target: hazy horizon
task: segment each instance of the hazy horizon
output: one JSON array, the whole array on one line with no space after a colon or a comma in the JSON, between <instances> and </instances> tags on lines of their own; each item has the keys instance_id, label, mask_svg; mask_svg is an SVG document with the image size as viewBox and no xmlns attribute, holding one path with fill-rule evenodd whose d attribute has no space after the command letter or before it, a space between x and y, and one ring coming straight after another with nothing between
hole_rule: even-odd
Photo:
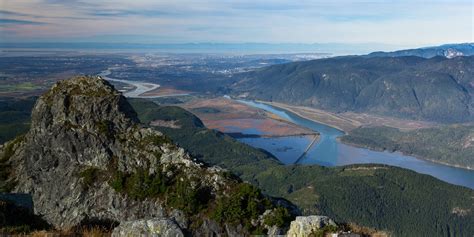
<instances>
[{"instance_id":1,"label":"hazy horizon","mask_svg":"<svg viewBox=\"0 0 474 237\"><path fill-rule=\"evenodd\" d=\"M370 44L375 45L373 50L390 50L440 45L450 43L473 42L473 2L469 0L449 1L445 0L425 1L421 0L377 1L354 0L332 1L321 0L296 2L287 0L263 1L220 1L214 0L197 2L193 1L162 1L140 0L131 2L123 0L113 1L71 0L66 1L50 0L29 0L25 1L2 1L0 13L0 43L38 43L53 42L72 43L155 44L187 44L191 43L238 44L252 43L263 44L342 44L348 46Z\"/></svg>"},{"instance_id":2,"label":"hazy horizon","mask_svg":"<svg viewBox=\"0 0 474 237\"><path fill-rule=\"evenodd\" d=\"M410 48L398 45L376 44L377 43L356 44L326 43L302 44L282 43L284 44L272 43L205 43L207 42L197 43L163 44L116 43L80 42L22 42L18 43L6 42L0 42L0 51L32 50L49 51L74 51L85 52L92 51L96 52L151 53L194 54L192 53L207 54L249 55L268 54L319 54L325 56L362 55L382 51L387 52L408 49ZM434 47L440 45L427 45L416 48L425 48ZM465 42L469 44L474 44L471 42Z\"/></svg>"}]
</instances>

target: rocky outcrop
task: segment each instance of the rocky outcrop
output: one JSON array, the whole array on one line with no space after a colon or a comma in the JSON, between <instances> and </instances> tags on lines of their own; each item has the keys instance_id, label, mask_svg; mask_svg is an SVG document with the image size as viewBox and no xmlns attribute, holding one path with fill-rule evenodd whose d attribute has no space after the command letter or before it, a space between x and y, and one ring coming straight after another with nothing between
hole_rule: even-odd
<instances>
[{"instance_id":1,"label":"rocky outcrop","mask_svg":"<svg viewBox=\"0 0 474 237\"><path fill-rule=\"evenodd\" d=\"M176 237L184 237L183 232L175 222L169 219L163 218L154 218L152 219L148 219L132 221L128 221L121 224L113 230L112 237L119 237L140 236L161 237L159 236Z\"/></svg>"},{"instance_id":2,"label":"rocky outcrop","mask_svg":"<svg viewBox=\"0 0 474 237\"><path fill-rule=\"evenodd\" d=\"M15 184L13 190L17 193L30 193L33 199L35 212L57 228L66 229L78 225L99 220L109 220L114 223L145 218L159 217L164 219L174 208L164 208L163 201L158 198L139 198L124 194L111 185L112 174L131 174L140 171L151 177L164 173L168 176L173 176L177 170L183 175L180 179L193 179L193 186L205 186L211 194L225 187L225 178L221 175L222 170L215 167L209 168L192 160L182 149L175 146L158 131L141 127L134 111L124 97L107 82L97 77L79 77L72 79L58 82L52 89L38 99L32 113L31 129L25 136L6 146L12 147L7 160L9 166L13 169L10 173L9 181Z\"/></svg>"},{"instance_id":3,"label":"rocky outcrop","mask_svg":"<svg viewBox=\"0 0 474 237\"><path fill-rule=\"evenodd\" d=\"M287 236L290 237L305 237L309 236L314 232L326 226L336 226L335 222L328 217L326 216L298 216L295 220L291 222L289 231L287 232Z\"/></svg>"},{"instance_id":4,"label":"rocky outcrop","mask_svg":"<svg viewBox=\"0 0 474 237\"><path fill-rule=\"evenodd\" d=\"M33 202L34 214L57 229L75 229L75 227L97 225L115 228L113 236L181 236L185 235L204 236L247 236L253 233L277 235L285 232L290 219L298 210L289 202L268 197L251 184L245 183L221 168L204 164L193 158L159 131L145 127L140 123L135 112L125 98L108 83L99 77L83 76L59 82L49 91L39 98L33 109L31 127L28 133L0 147L0 191L29 194Z\"/></svg>"}]
</instances>

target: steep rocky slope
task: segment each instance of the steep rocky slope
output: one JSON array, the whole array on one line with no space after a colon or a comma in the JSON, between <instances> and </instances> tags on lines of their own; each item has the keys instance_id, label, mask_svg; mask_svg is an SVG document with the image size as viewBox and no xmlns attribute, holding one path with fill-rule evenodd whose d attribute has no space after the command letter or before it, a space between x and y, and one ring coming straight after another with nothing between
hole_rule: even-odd
<instances>
[{"instance_id":1,"label":"steep rocky slope","mask_svg":"<svg viewBox=\"0 0 474 237\"><path fill-rule=\"evenodd\" d=\"M250 185L242 183L227 172L217 167L210 167L193 160L183 149L176 146L160 132L140 125L134 111L124 97L105 81L96 77L80 77L59 82L49 91L38 99L32 113L31 129L28 133L6 144L0 151L2 174L0 178L2 190L17 193L27 193L32 196L35 212L54 227L60 229L67 229L91 223L104 223L114 226L122 222L146 218L161 218L167 223L173 223L186 233L194 233L195 235L248 233L263 230L263 222L256 221L267 211L267 216L274 216L272 210L277 207L270 198L262 195L259 190Z\"/></svg>"}]
</instances>

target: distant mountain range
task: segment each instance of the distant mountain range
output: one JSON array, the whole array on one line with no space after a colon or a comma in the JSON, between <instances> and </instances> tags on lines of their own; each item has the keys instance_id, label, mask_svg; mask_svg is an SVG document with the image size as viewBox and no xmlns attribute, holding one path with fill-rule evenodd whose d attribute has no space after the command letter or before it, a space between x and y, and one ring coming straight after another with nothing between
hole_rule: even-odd
<instances>
[{"instance_id":1,"label":"distant mountain range","mask_svg":"<svg viewBox=\"0 0 474 237\"><path fill-rule=\"evenodd\" d=\"M427 58L431 58L437 56L443 56L448 58L452 58L458 56L469 56L474 55L474 43L465 43L461 44L447 44L439 46L428 47L413 49L409 49L390 52L374 52L367 55L367 56L372 57L390 57L411 56L415 56Z\"/></svg>"},{"instance_id":2,"label":"distant mountain range","mask_svg":"<svg viewBox=\"0 0 474 237\"><path fill-rule=\"evenodd\" d=\"M314 43L310 44L302 43L198 43L126 43L130 41L116 42L111 42L110 39L94 42L3 42L0 38L0 49L7 51L14 51L20 49L63 50L102 50L144 52L193 53L215 53L238 54L278 54L301 53L323 54L336 56L349 55L364 55L368 57L381 57L416 56L428 58L436 56L444 56L449 57L474 55L474 43L452 44L394 51L388 52L387 51L400 49L400 45L394 45L375 43Z\"/></svg>"},{"instance_id":3,"label":"distant mountain range","mask_svg":"<svg viewBox=\"0 0 474 237\"><path fill-rule=\"evenodd\" d=\"M208 43L204 42L200 43L126 43L130 41L118 42L112 42L109 40L97 42L2 42L0 37L0 48L12 51L20 49L62 50L105 50L143 52L191 53L211 53L240 54L277 54L300 53L322 53L336 55L361 54L366 54L375 50L395 50L401 46L376 43L315 43L311 44L303 43Z\"/></svg>"},{"instance_id":4,"label":"distant mountain range","mask_svg":"<svg viewBox=\"0 0 474 237\"><path fill-rule=\"evenodd\" d=\"M427 120L441 122L459 122L474 121L474 56L449 58L437 56L428 59L414 56L390 57L382 57L382 53L373 53L379 57L355 56L339 57L275 65L233 76L235 83L231 86L231 90L234 95L252 99L281 102L296 105L308 106L337 112L350 111L363 112L407 118ZM467 54L471 45L456 45L455 49ZM402 51L406 54L424 51L436 51L436 49L423 49ZM401 54L395 52L385 54L395 56ZM447 46L441 46L452 49Z\"/></svg>"}]
</instances>

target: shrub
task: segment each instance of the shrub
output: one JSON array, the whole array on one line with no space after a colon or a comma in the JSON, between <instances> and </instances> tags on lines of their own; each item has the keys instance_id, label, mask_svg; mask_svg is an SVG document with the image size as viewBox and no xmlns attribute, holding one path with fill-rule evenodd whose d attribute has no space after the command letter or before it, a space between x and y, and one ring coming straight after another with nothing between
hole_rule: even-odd
<instances>
[{"instance_id":1,"label":"shrub","mask_svg":"<svg viewBox=\"0 0 474 237\"><path fill-rule=\"evenodd\" d=\"M224 197L218 200L215 209L213 213L213 218L220 222L237 223L241 222L245 225L249 224L252 219L255 219L268 208L271 208L272 205L270 200L262 195L259 189L249 184L245 183L237 184L228 197Z\"/></svg>"},{"instance_id":2,"label":"shrub","mask_svg":"<svg viewBox=\"0 0 474 237\"><path fill-rule=\"evenodd\" d=\"M286 208L282 207L278 207L273 210L271 214L267 215L264 220L264 224L268 226L276 226L281 228L282 227L286 226L290 223L293 218L293 217Z\"/></svg>"},{"instance_id":3,"label":"shrub","mask_svg":"<svg viewBox=\"0 0 474 237\"><path fill-rule=\"evenodd\" d=\"M164 135L159 136L157 135L152 137L152 143L155 145L160 146L164 144L171 144L172 142L172 140L168 137Z\"/></svg>"},{"instance_id":4,"label":"shrub","mask_svg":"<svg viewBox=\"0 0 474 237\"><path fill-rule=\"evenodd\" d=\"M327 233L334 233L338 231L339 231L338 227L334 225L327 225L322 228L311 232L309 236L312 237L322 237L326 236Z\"/></svg>"},{"instance_id":5,"label":"shrub","mask_svg":"<svg viewBox=\"0 0 474 237\"><path fill-rule=\"evenodd\" d=\"M200 211L205 208L212 198L210 187L203 186L193 187L192 182L185 176L175 172L175 176L169 178L164 175L164 173L159 172L152 174L143 169L139 169L132 173L124 173L116 170L109 181L109 184L115 191L123 193L133 198L142 200L146 198L161 197L165 200L167 205L174 208L179 209L189 214L192 214ZM173 166L168 169L173 169Z\"/></svg>"},{"instance_id":6,"label":"shrub","mask_svg":"<svg viewBox=\"0 0 474 237\"><path fill-rule=\"evenodd\" d=\"M118 192L122 192L124 189L125 180L126 178L124 173L119 171L116 171L113 175L109 181L109 184L114 190Z\"/></svg>"},{"instance_id":7,"label":"shrub","mask_svg":"<svg viewBox=\"0 0 474 237\"><path fill-rule=\"evenodd\" d=\"M125 183L126 191L128 195L134 198L140 199L144 199L147 197L153 197L165 192L166 190L166 182L165 178L161 173L155 174L149 174L149 172L139 168L136 172L127 177Z\"/></svg>"},{"instance_id":8,"label":"shrub","mask_svg":"<svg viewBox=\"0 0 474 237\"><path fill-rule=\"evenodd\" d=\"M102 134L109 138L114 136L114 125L111 121L105 120L101 120L103 121L96 122L96 124L99 134Z\"/></svg>"},{"instance_id":9,"label":"shrub","mask_svg":"<svg viewBox=\"0 0 474 237\"><path fill-rule=\"evenodd\" d=\"M124 192L128 195L133 198L140 199L144 199L148 197L155 197L166 192L167 188L166 179L160 171L156 174L151 174L143 169L138 169L135 173L128 174L118 171L115 172L109 181L109 185L117 192Z\"/></svg>"},{"instance_id":10,"label":"shrub","mask_svg":"<svg viewBox=\"0 0 474 237\"><path fill-rule=\"evenodd\" d=\"M94 184L98 179L101 173L99 169L94 167L90 167L80 172L79 176L83 179L83 183L85 187L88 187Z\"/></svg>"},{"instance_id":11,"label":"shrub","mask_svg":"<svg viewBox=\"0 0 474 237\"><path fill-rule=\"evenodd\" d=\"M190 214L198 212L205 208L212 197L210 188L204 186L196 187L192 187L191 181L186 178L181 179L177 179L176 183L172 187L168 200L167 204L174 208L180 209L186 213Z\"/></svg>"}]
</instances>

